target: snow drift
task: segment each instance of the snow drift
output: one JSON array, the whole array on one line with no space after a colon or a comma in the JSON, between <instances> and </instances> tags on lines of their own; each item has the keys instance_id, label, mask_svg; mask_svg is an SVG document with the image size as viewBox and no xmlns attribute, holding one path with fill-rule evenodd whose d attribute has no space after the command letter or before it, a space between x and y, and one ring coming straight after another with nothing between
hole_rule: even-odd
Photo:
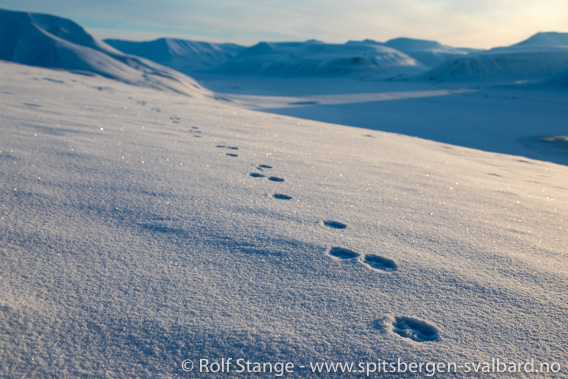
<instances>
[{"instance_id":1,"label":"snow drift","mask_svg":"<svg viewBox=\"0 0 568 379\"><path fill-rule=\"evenodd\" d=\"M92 37L81 27L72 21L50 15L0 10L0 59L28 65L61 69L83 73L96 74L131 84L147 86L158 89L171 90L189 95L201 95L208 92L200 87L194 80L180 73L145 59L122 53L108 45Z\"/></svg>"},{"instance_id":2,"label":"snow drift","mask_svg":"<svg viewBox=\"0 0 568 379\"><path fill-rule=\"evenodd\" d=\"M125 53L140 56L189 75L197 71L209 70L218 66L226 62L245 47L234 44L226 43L213 43L167 38L161 38L153 41L141 42L128 41L115 39L108 39L103 42Z\"/></svg>"},{"instance_id":3,"label":"snow drift","mask_svg":"<svg viewBox=\"0 0 568 379\"><path fill-rule=\"evenodd\" d=\"M568 33L539 33L524 41L508 47L501 47L451 60L423 74L424 78L437 81L477 81L500 82L526 80L535 80L549 77L565 68L568 64Z\"/></svg>"}]
</instances>

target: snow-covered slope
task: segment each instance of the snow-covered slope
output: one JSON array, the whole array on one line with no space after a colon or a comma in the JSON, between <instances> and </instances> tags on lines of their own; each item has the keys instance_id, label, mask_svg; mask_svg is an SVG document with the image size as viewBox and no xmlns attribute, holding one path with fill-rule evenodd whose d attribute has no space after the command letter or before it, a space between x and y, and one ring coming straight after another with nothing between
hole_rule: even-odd
<instances>
[{"instance_id":1,"label":"snow-covered slope","mask_svg":"<svg viewBox=\"0 0 568 379\"><path fill-rule=\"evenodd\" d=\"M385 42L385 45L403 52L415 59L427 67L432 68L450 59L464 56L472 52L470 49L461 49L441 44L435 41L406 38L396 38Z\"/></svg>"},{"instance_id":2,"label":"snow-covered slope","mask_svg":"<svg viewBox=\"0 0 568 379\"><path fill-rule=\"evenodd\" d=\"M545 81L544 85L547 86L552 86L557 87L564 88L568 89L568 66L567 68L546 81Z\"/></svg>"},{"instance_id":3,"label":"snow-covered slope","mask_svg":"<svg viewBox=\"0 0 568 379\"><path fill-rule=\"evenodd\" d=\"M558 378L566 375L568 309L566 239L568 167L516 157L482 152L403 136L247 111L206 98L192 98L125 85L111 80L0 62L0 377L213 377L200 370L200 363L232 358L231 371L214 377L242 377L236 359L270 363L289 362L295 366L286 377L331 377L331 373L313 374L309 363L338 361L380 365L380 361L474 363L474 367L491 368L491 362L532 362L538 371L542 362L562 365ZM480 377L463 371L445 376ZM182 371L191 367L186 358L195 362L191 375Z\"/></svg>"},{"instance_id":4,"label":"snow-covered slope","mask_svg":"<svg viewBox=\"0 0 568 379\"><path fill-rule=\"evenodd\" d=\"M41 14L19 12L0 10L0 59L28 65L62 69L78 72L96 74L131 84L147 86L158 89L171 90L189 95L202 95L209 92L200 87L193 79L168 68L142 58L122 53L89 35L83 28L71 21L59 17Z\"/></svg>"},{"instance_id":5,"label":"snow-covered slope","mask_svg":"<svg viewBox=\"0 0 568 379\"><path fill-rule=\"evenodd\" d=\"M168 38L161 38L153 41L139 42L111 39L104 40L106 43L125 53L143 57L186 74L191 74L196 71L200 71L215 68L224 63L244 48L244 47L234 44L226 43L211 43Z\"/></svg>"},{"instance_id":6,"label":"snow-covered slope","mask_svg":"<svg viewBox=\"0 0 568 379\"><path fill-rule=\"evenodd\" d=\"M366 43L328 44L313 40L303 42L292 42L270 43L263 42L242 51L236 56L220 67L218 71L233 74L271 75L278 76L333 76L356 75L378 75L415 72L422 69L422 65L404 53L388 47Z\"/></svg>"},{"instance_id":7,"label":"snow-covered slope","mask_svg":"<svg viewBox=\"0 0 568 379\"><path fill-rule=\"evenodd\" d=\"M538 33L527 40L511 46L492 49L487 51L451 60L424 74L424 77L430 80L443 81L502 81L531 80L546 78L559 72L568 65L568 33Z\"/></svg>"},{"instance_id":8,"label":"snow-covered slope","mask_svg":"<svg viewBox=\"0 0 568 379\"><path fill-rule=\"evenodd\" d=\"M526 40L511 46L512 48L517 47L549 48L555 46L559 48L564 49L568 46L568 33L550 32L539 32Z\"/></svg>"}]
</instances>

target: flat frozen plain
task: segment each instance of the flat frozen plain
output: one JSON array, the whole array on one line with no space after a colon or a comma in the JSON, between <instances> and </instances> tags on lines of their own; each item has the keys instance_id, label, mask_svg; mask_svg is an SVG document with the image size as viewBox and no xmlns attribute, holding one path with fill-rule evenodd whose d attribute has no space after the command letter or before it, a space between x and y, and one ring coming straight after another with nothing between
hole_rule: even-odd
<instances>
[{"instance_id":1,"label":"flat frozen plain","mask_svg":"<svg viewBox=\"0 0 568 379\"><path fill-rule=\"evenodd\" d=\"M201 83L216 92L219 96L249 109L301 118L403 134L451 144L489 151L522 156L568 165L568 144L546 142L547 137L567 136L566 121L568 117L568 88L556 87L552 83L535 85L498 85L479 82L449 83L438 84L426 81L374 80L347 78L275 78L255 76L231 76L199 74Z\"/></svg>"}]
</instances>

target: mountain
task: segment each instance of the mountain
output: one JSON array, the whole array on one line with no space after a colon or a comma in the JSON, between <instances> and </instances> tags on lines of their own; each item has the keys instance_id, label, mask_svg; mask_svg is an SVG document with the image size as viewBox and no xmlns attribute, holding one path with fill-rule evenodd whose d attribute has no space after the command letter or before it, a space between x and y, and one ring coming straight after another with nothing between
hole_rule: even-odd
<instances>
[{"instance_id":1,"label":"mountain","mask_svg":"<svg viewBox=\"0 0 568 379\"><path fill-rule=\"evenodd\" d=\"M104 42L122 52L142 57L169 67L186 74L191 74L197 71L201 71L214 68L224 63L241 51L244 47L239 45L227 43L213 43L167 38L161 38L153 41L143 42L137 42L114 39L107 39Z\"/></svg>"},{"instance_id":2,"label":"mountain","mask_svg":"<svg viewBox=\"0 0 568 379\"><path fill-rule=\"evenodd\" d=\"M243 50L226 63L219 67L218 72L224 72L234 74L255 74L279 76L333 76L394 74L398 73L415 72L423 69L422 65L410 56L389 47L365 43L327 44L319 41L311 40L304 42L287 42L271 43L263 42Z\"/></svg>"},{"instance_id":3,"label":"mountain","mask_svg":"<svg viewBox=\"0 0 568 379\"><path fill-rule=\"evenodd\" d=\"M565 48L568 44L568 33L550 32L539 32L525 40L514 45L511 47L552 47L556 46L560 48Z\"/></svg>"},{"instance_id":4,"label":"mountain","mask_svg":"<svg viewBox=\"0 0 568 379\"><path fill-rule=\"evenodd\" d=\"M200 87L194 80L180 73L145 59L120 52L112 47L96 39L89 34L80 26L69 20L51 15L0 10L0 59L33 66L62 69L75 72L96 74L131 84L145 86L165 90L170 90L189 95L202 95L208 92Z\"/></svg>"},{"instance_id":5,"label":"mountain","mask_svg":"<svg viewBox=\"0 0 568 379\"><path fill-rule=\"evenodd\" d=\"M472 52L472 49L466 49L456 48L441 44L435 41L407 38L396 38L385 42L384 45L403 52L412 57L427 67L432 68L450 59L455 58L462 57Z\"/></svg>"},{"instance_id":6,"label":"mountain","mask_svg":"<svg viewBox=\"0 0 568 379\"><path fill-rule=\"evenodd\" d=\"M568 33L539 33L526 40L508 47L501 47L453 59L423 74L424 78L436 81L473 81L506 82L525 80L536 80L551 76L565 68L568 63Z\"/></svg>"}]
</instances>

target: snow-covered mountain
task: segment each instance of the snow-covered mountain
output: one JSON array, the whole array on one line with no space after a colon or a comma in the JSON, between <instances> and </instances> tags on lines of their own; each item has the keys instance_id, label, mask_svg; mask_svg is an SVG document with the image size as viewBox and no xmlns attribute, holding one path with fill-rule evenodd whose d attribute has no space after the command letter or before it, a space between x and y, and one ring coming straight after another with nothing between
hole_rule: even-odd
<instances>
[{"instance_id":1,"label":"snow-covered mountain","mask_svg":"<svg viewBox=\"0 0 568 379\"><path fill-rule=\"evenodd\" d=\"M0 10L0 59L28 65L62 69L76 72L96 74L131 84L146 86L159 89L170 90L190 95L201 95L209 92L202 88L192 79L178 72L145 59L120 52L112 47L94 38L81 27L70 20L50 15Z\"/></svg>"},{"instance_id":2,"label":"snow-covered mountain","mask_svg":"<svg viewBox=\"0 0 568 379\"><path fill-rule=\"evenodd\" d=\"M316 40L312 40L304 42L286 42L272 43L262 42L252 47L243 50L216 71L233 74L241 74L285 76L333 76L356 75L379 75L415 72L423 69L422 65L414 59L399 51L385 46L366 43L327 44Z\"/></svg>"},{"instance_id":3,"label":"snow-covered mountain","mask_svg":"<svg viewBox=\"0 0 568 379\"><path fill-rule=\"evenodd\" d=\"M530 38L517 44L507 47L501 47L469 55L451 60L423 74L424 78L437 81L479 81L500 82L543 79L557 73L568 65L568 33L538 33Z\"/></svg>"},{"instance_id":4,"label":"snow-covered mountain","mask_svg":"<svg viewBox=\"0 0 568 379\"><path fill-rule=\"evenodd\" d=\"M427 67L432 68L450 59L460 57L467 55L473 51L472 49L455 48L447 45L444 45L436 41L425 40L406 38L396 38L385 42L384 45L401 51L415 59Z\"/></svg>"},{"instance_id":5,"label":"snow-covered mountain","mask_svg":"<svg viewBox=\"0 0 568 379\"><path fill-rule=\"evenodd\" d=\"M455 362L463 371L438 374L453 377L480 377L473 369L491 370L492 360L541 369L541 362L560 373L539 373L537 377L564 377L568 316L566 237L568 167L519 157L478 151L405 136L244 110L206 97L190 97L127 85L101 77L76 76L66 72L0 62L0 377L272 377L289 362L286 378L366 376L408 377L408 364ZM354 362L356 373L331 374L322 363ZM406 373L376 373L381 361L406 363ZM238 359L264 371L245 375L237 365ZM209 374L229 358L233 358L227 374ZM500 107L499 98L483 98L485 110ZM436 365L428 364L417 377L435 376ZM410 103L406 113L420 115L420 109ZM515 377L534 376L521 370Z\"/></svg>"},{"instance_id":6,"label":"snow-covered mountain","mask_svg":"<svg viewBox=\"0 0 568 379\"><path fill-rule=\"evenodd\" d=\"M197 71L208 70L216 67L224 63L241 51L244 47L239 45L227 43L213 43L167 38L161 38L153 41L141 42L128 41L115 39L108 39L103 42L125 53L143 57L189 75Z\"/></svg>"},{"instance_id":7,"label":"snow-covered mountain","mask_svg":"<svg viewBox=\"0 0 568 379\"><path fill-rule=\"evenodd\" d=\"M559 47L557 48L565 49L568 44L568 33L552 32L540 32L519 43L512 45L509 49L517 47L517 48L522 47L539 48L548 49L552 47Z\"/></svg>"}]
</instances>

